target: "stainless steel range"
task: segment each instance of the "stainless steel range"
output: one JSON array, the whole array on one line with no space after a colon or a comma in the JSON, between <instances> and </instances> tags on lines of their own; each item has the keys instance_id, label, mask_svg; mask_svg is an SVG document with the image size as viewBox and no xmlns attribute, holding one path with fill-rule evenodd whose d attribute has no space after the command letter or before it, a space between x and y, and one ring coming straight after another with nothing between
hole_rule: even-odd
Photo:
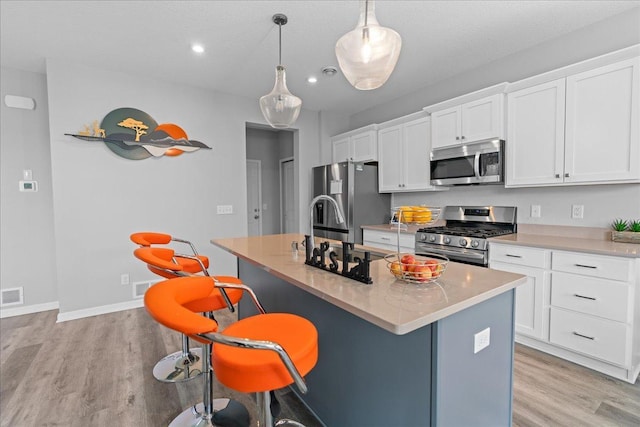
<instances>
[{"instance_id":1,"label":"stainless steel range","mask_svg":"<svg viewBox=\"0 0 640 427\"><path fill-rule=\"evenodd\" d=\"M415 254L432 253L445 255L452 261L483 266L488 266L488 238L517 232L516 217L517 207L487 206L447 206L443 209L440 219L446 220L446 226L420 228L416 234Z\"/></svg>"}]
</instances>

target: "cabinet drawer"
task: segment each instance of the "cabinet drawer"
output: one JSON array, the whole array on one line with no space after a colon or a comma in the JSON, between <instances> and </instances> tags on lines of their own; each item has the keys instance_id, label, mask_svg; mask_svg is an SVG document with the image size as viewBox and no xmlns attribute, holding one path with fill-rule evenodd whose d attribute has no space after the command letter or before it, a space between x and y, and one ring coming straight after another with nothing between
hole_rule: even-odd
<instances>
[{"instance_id":1,"label":"cabinet drawer","mask_svg":"<svg viewBox=\"0 0 640 427\"><path fill-rule=\"evenodd\" d=\"M392 245L393 249L397 249L398 239L398 234L395 232L386 232L374 230L365 230L363 232L363 241L367 241L373 243L377 243L387 245ZM415 234L400 233L400 241L399 242L401 247L410 248L412 252L415 247Z\"/></svg>"},{"instance_id":2,"label":"cabinet drawer","mask_svg":"<svg viewBox=\"0 0 640 427\"><path fill-rule=\"evenodd\" d=\"M552 259L552 269L555 271L560 271L596 277L606 278L614 280L627 281L631 280L632 270L632 260L618 257L602 256L570 252L554 251Z\"/></svg>"},{"instance_id":3,"label":"cabinet drawer","mask_svg":"<svg viewBox=\"0 0 640 427\"><path fill-rule=\"evenodd\" d=\"M489 247L489 260L490 264L495 261L532 267L543 268L549 268L550 262L550 253L548 250L526 247L507 245L501 245L490 242Z\"/></svg>"},{"instance_id":4,"label":"cabinet drawer","mask_svg":"<svg viewBox=\"0 0 640 427\"><path fill-rule=\"evenodd\" d=\"M552 272L551 305L596 316L626 323L628 319L630 298L630 287L627 283L558 272Z\"/></svg>"},{"instance_id":5,"label":"cabinet drawer","mask_svg":"<svg viewBox=\"0 0 640 427\"><path fill-rule=\"evenodd\" d=\"M624 324L552 307L550 311L550 342L590 356L604 360L622 366L626 366L627 342L627 326Z\"/></svg>"}]
</instances>

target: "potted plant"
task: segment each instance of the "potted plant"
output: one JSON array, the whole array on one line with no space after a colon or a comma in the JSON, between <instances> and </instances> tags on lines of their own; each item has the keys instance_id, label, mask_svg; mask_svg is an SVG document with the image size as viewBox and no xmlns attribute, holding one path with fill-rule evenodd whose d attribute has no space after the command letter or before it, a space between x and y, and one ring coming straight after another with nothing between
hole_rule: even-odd
<instances>
[{"instance_id":1,"label":"potted plant","mask_svg":"<svg viewBox=\"0 0 640 427\"><path fill-rule=\"evenodd\" d=\"M631 220L627 221L620 219L616 219L612 224L613 231L612 232L612 240L617 242L634 243L640 244L640 220Z\"/></svg>"}]
</instances>

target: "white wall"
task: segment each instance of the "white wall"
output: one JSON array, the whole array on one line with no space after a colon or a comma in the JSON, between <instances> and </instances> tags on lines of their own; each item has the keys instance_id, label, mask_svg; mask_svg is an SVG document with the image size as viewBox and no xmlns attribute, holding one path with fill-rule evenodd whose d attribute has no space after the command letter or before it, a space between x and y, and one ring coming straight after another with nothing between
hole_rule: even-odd
<instances>
[{"instance_id":1,"label":"white wall","mask_svg":"<svg viewBox=\"0 0 640 427\"><path fill-rule=\"evenodd\" d=\"M395 194L392 200L392 206L423 204L431 206L464 205L479 205L514 206L518 208L517 222L524 224L562 225L586 227L608 227L615 218L640 219L640 184L615 184L613 185L596 185L561 187L528 188L506 189L501 186L469 186L453 187L449 191ZM584 219L571 219L571 204L584 205ZM541 206L542 216L538 218L530 218L530 207L533 203Z\"/></svg>"},{"instance_id":2,"label":"white wall","mask_svg":"<svg viewBox=\"0 0 640 427\"><path fill-rule=\"evenodd\" d=\"M9 108L2 102L0 113L0 176L1 192L0 215L0 288L7 289L22 287L25 304L44 309L56 308L57 295L56 260L54 246L53 205L49 140L46 75L3 68L0 74L2 101L7 94L34 98L36 106L34 110ZM18 181L22 179L22 172L26 169L32 170L33 177L38 183L38 192L32 193L18 192ZM7 306L7 311L16 310L21 314L23 306Z\"/></svg>"},{"instance_id":3,"label":"white wall","mask_svg":"<svg viewBox=\"0 0 640 427\"><path fill-rule=\"evenodd\" d=\"M132 254L134 246L129 240L129 233L144 230L159 230L194 241L199 250L212 258L213 271L218 274L235 274L235 259L208 243L211 238L246 235L245 122L264 123L256 100L236 97L126 74L91 68L58 60L47 60L47 75L49 102L59 304L61 313L129 301L133 297L130 287L120 285L120 274L129 272L132 281L156 279ZM116 156L101 143L87 142L63 135L80 130L83 124L102 119L108 112L121 107L132 107L147 112L159 123L172 122L182 127L190 138L200 140L214 149L174 156L133 161ZM299 163L300 198L307 201L310 160L319 156L317 113L303 111L297 122L298 140L295 146ZM234 215L215 215L218 204L234 205Z\"/></svg>"}]
</instances>

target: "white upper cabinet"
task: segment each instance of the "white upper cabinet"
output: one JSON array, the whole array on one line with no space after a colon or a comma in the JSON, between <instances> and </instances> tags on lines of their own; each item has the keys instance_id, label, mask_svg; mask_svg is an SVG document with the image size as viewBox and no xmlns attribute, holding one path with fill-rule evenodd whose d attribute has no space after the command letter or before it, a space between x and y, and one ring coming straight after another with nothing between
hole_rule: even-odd
<instances>
[{"instance_id":1,"label":"white upper cabinet","mask_svg":"<svg viewBox=\"0 0 640 427\"><path fill-rule=\"evenodd\" d=\"M331 137L332 149L332 163L341 162L349 160L356 162L378 161L377 138L377 125L371 125L366 127Z\"/></svg>"},{"instance_id":2,"label":"white upper cabinet","mask_svg":"<svg viewBox=\"0 0 640 427\"><path fill-rule=\"evenodd\" d=\"M639 79L640 59L636 58L575 75L567 78L565 152L564 173L565 182L623 181L632 180L640 180L640 145L638 137L638 126L640 119L638 104L640 90Z\"/></svg>"},{"instance_id":3,"label":"white upper cabinet","mask_svg":"<svg viewBox=\"0 0 640 427\"><path fill-rule=\"evenodd\" d=\"M378 172L379 192L427 191L436 189L430 182L430 164L429 160L430 146L430 117L423 117L403 123L382 128L378 132L378 143L379 155Z\"/></svg>"},{"instance_id":4,"label":"white upper cabinet","mask_svg":"<svg viewBox=\"0 0 640 427\"><path fill-rule=\"evenodd\" d=\"M403 125L397 125L389 128L382 129L378 131L378 147L379 151L378 176L378 192L390 192L401 191L404 184L404 172L406 168L404 162Z\"/></svg>"},{"instance_id":5,"label":"white upper cabinet","mask_svg":"<svg viewBox=\"0 0 640 427\"><path fill-rule=\"evenodd\" d=\"M352 146L350 142L350 138L347 136L335 136L331 138L332 146L332 162L336 163L337 162L345 161L351 159L353 156L352 149L351 151Z\"/></svg>"},{"instance_id":6,"label":"white upper cabinet","mask_svg":"<svg viewBox=\"0 0 640 427\"><path fill-rule=\"evenodd\" d=\"M640 182L640 144L638 136L638 125L640 118L638 106L640 58L634 58L516 91L508 94L508 133L506 151L506 187L601 183Z\"/></svg>"},{"instance_id":7,"label":"white upper cabinet","mask_svg":"<svg viewBox=\"0 0 640 427\"><path fill-rule=\"evenodd\" d=\"M563 169L564 149L564 136L565 80L561 79L508 94L508 132L506 150L506 186L535 185L553 184L564 181L560 173Z\"/></svg>"},{"instance_id":8,"label":"white upper cabinet","mask_svg":"<svg viewBox=\"0 0 640 427\"><path fill-rule=\"evenodd\" d=\"M432 112L432 148L436 148L477 141L492 138L504 139L504 94L496 94L487 97L437 111Z\"/></svg>"}]
</instances>

